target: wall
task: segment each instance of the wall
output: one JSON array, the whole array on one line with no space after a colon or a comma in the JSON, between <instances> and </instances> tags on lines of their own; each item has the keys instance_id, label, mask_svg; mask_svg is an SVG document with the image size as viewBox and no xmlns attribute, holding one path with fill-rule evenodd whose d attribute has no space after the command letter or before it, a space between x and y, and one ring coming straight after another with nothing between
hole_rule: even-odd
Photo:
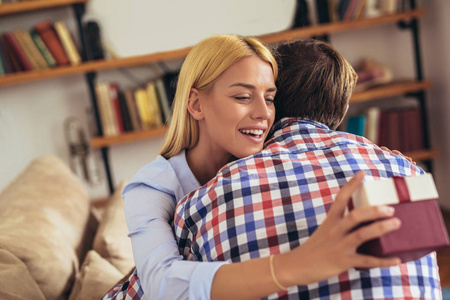
<instances>
[{"instance_id":1,"label":"wall","mask_svg":"<svg viewBox=\"0 0 450 300\"><path fill-rule=\"evenodd\" d=\"M222 1L194 0L189 2L178 0L156 1L135 0L130 2L114 0L90 0L86 19L96 19L100 21L104 39L119 56L129 56L190 46L208 35L223 33L238 33L244 35L256 35L283 30L290 26L296 0L272 0ZM82 74L70 77L54 79L8 87L0 89L0 190L35 157L45 154L55 154L69 162L68 150L64 140L63 121L70 116L76 116L87 125L85 110L91 106L86 85ZM422 25L425 75L436 82L429 96L430 104L434 145L439 146L443 152L448 149L450 141L439 137L450 135L442 128L450 128L445 122L445 112L450 110L444 101L450 92L449 87L444 84L448 78L448 68L444 68L442 62L450 60L443 54L450 41L448 33L449 21L444 18L444 11L449 11L449 1L423 1L426 8L430 10ZM412 78L414 70L409 31L400 31L395 24L333 35L331 41L353 64L365 56L373 57L392 68L396 77ZM162 137L130 144L120 145L110 148L111 166L115 181L130 179L137 170L155 157L162 143ZM26 29L44 19L56 20L61 19L66 20L70 28L74 28L71 11L67 7L47 11L30 13L0 18L1 31L19 28ZM144 82L157 76L157 65L126 69L134 78L118 70L104 71L99 74L98 80L116 80L123 86L135 86L137 81ZM443 199L449 199L450 194L444 182L445 170L450 162L441 156L436 165L436 179ZM106 195L106 183L88 188L94 198ZM169 66L176 68L182 63L178 60L169 62ZM442 46L435 52L434 41L440 41ZM386 104L393 99L385 99ZM102 163L99 167L103 171Z\"/></svg>"}]
</instances>

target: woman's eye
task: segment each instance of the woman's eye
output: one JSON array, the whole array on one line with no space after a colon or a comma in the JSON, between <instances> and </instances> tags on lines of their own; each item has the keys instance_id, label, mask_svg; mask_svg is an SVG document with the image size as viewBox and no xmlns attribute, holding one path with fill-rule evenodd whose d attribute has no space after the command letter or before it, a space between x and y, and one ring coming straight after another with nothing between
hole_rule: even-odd
<instances>
[{"instance_id":1,"label":"woman's eye","mask_svg":"<svg viewBox=\"0 0 450 300\"><path fill-rule=\"evenodd\" d=\"M250 97L244 96L240 97L233 97L237 100L244 101L250 100Z\"/></svg>"},{"instance_id":2,"label":"woman's eye","mask_svg":"<svg viewBox=\"0 0 450 300\"><path fill-rule=\"evenodd\" d=\"M269 98L264 100L267 100L265 101L271 103L272 105L275 101L273 100L275 99Z\"/></svg>"}]
</instances>

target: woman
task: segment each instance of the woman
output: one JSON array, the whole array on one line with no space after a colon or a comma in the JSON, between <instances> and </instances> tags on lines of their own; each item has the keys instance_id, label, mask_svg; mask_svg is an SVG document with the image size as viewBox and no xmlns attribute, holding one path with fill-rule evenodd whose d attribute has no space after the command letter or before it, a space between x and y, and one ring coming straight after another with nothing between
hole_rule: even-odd
<instances>
[{"instance_id":1,"label":"woman","mask_svg":"<svg viewBox=\"0 0 450 300\"><path fill-rule=\"evenodd\" d=\"M131 294L146 295L147 299L216 299L259 298L279 291L280 287L268 258L255 259L241 263L229 264L225 262L199 262L183 261L179 254L170 223L173 217L176 203L185 195L211 179L222 166L234 159L244 157L260 151L274 119L275 113L273 102L276 91L277 64L270 51L255 39L228 35L208 38L196 45L187 56L180 72L174 104L174 112L168 134L161 153L155 161L141 169L123 191L126 215L137 269L127 287L121 286ZM320 270L309 279L299 278L298 284L303 284L309 280L319 281L354 265L347 263L336 269ZM392 216L392 211L372 209L361 213L357 220L365 221ZM373 259L365 266L388 266L398 263L396 259ZM346 226L357 224L348 219L341 221L342 217L330 222L334 227L337 222L345 222ZM315 247L313 241L321 241L325 235L319 234L317 238L311 238L311 253ZM343 256L356 251L355 245L346 246ZM388 231L379 228L371 233L372 238ZM113 297L119 287L104 298ZM345 199L345 188L339 198ZM335 208L339 213L344 204ZM137 273L140 279L133 285L132 280L138 280Z\"/></svg>"}]
</instances>

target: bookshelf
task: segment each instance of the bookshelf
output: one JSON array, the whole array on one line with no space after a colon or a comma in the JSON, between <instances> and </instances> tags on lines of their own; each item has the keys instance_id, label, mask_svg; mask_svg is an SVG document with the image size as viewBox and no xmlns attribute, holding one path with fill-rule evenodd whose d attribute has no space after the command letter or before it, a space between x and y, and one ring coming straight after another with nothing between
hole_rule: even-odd
<instances>
[{"instance_id":1,"label":"bookshelf","mask_svg":"<svg viewBox=\"0 0 450 300\"><path fill-rule=\"evenodd\" d=\"M414 1L410 0L413 8L409 11L353 21L342 21L292 29L260 36L258 37L263 43L271 44L305 38L329 35L342 32L346 32L390 24L408 24L400 27L412 30L416 69L416 78L406 81L396 82L353 94L350 103L361 103L394 96L408 95L417 97L423 112L424 130L426 137L426 149L405 154L417 161L424 161L429 162L438 155L438 151L429 147L428 138L428 130L425 106L425 93L432 85L431 81L422 78L420 52L418 38L417 20L425 15L425 9L415 8ZM190 51L191 47L137 56L93 61L85 61L76 66L57 67L52 69L15 73L0 77L0 87L23 84L29 82L66 76L85 75L91 95L92 104L96 113L96 119L99 132L103 132L99 120L94 88L96 73L105 70L131 67L184 58ZM118 136L109 137L97 136L91 138L91 146L101 150L108 179L109 190L112 192L114 188L109 167L108 148L120 144L126 144L162 136L167 132L167 126L150 130L124 133ZM81 18L84 11L84 6L87 0L37 0L4 4L0 4L0 16L13 14L62 6L74 6L78 23L81 29Z\"/></svg>"},{"instance_id":2,"label":"bookshelf","mask_svg":"<svg viewBox=\"0 0 450 300\"><path fill-rule=\"evenodd\" d=\"M57 77L74 75L111 69L124 68L183 58L189 53L191 47L178 49L138 56L86 62L77 66L60 67L48 70L29 72L23 72L0 77L0 87L19 84L32 81L48 79ZM409 20L422 17L425 13L425 9L417 9L411 11L368 19L364 19L350 22L338 22L302 28L293 29L261 36L257 37L265 43L272 44L287 41L348 31L352 31L369 27L380 26ZM85 2L88 0L64 0L54 1L54 2L67 2L69 5L73 2ZM8 4L8 6L17 5L22 2ZM41 0L33 2L53 2Z\"/></svg>"}]
</instances>

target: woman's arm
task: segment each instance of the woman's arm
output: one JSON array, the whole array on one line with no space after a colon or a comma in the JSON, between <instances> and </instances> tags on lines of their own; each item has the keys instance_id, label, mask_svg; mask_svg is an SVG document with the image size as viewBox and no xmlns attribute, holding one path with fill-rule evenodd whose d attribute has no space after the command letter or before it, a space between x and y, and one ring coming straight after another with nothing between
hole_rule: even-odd
<instances>
[{"instance_id":1,"label":"woman's arm","mask_svg":"<svg viewBox=\"0 0 450 300\"><path fill-rule=\"evenodd\" d=\"M297 285L304 285L321 281L338 274L352 267L370 268L379 267L390 267L400 263L399 258L378 258L356 253L358 246L367 241L399 228L401 222L396 218L391 218L368 225L352 231L359 224L393 216L393 210L387 206L357 208L344 217L345 208L352 193L364 178L364 173L359 171L339 192L336 197L335 202L329 212L327 217L305 244L289 252L274 256L273 265L274 275L279 284L286 287ZM211 299L253 299L267 296L280 290L271 274L269 258L261 258L223 266L216 272L211 291Z\"/></svg>"},{"instance_id":2,"label":"woman's arm","mask_svg":"<svg viewBox=\"0 0 450 300\"><path fill-rule=\"evenodd\" d=\"M215 273L219 267L228 263L224 262L201 262L183 261L178 249L170 222L173 218L175 206L174 200L171 195L152 188L144 184L140 183L127 187L123 195L126 218L133 249L134 258L143 289L148 299L209 299L211 286Z\"/></svg>"}]
</instances>

